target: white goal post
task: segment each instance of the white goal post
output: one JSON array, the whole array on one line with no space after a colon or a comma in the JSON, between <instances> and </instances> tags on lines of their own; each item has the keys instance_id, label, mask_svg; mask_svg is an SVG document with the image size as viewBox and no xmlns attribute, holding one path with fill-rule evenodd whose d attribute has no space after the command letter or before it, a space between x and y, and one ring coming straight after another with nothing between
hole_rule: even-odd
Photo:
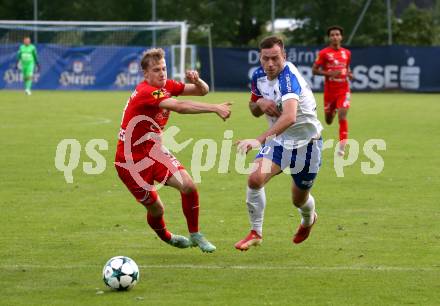
<instances>
[{"instance_id":1,"label":"white goal post","mask_svg":"<svg viewBox=\"0 0 440 306\"><path fill-rule=\"evenodd\" d=\"M171 77L183 80L185 75L185 61L186 55L188 24L184 21L176 21L170 22L166 21L144 22L105 22L83 21L58 21L0 20L0 44L17 43L21 43L24 35L28 35L32 38L34 43L49 43L65 45L88 45L86 37L90 38L90 41L100 41L99 44L106 45L135 45L149 47L160 47L165 46L170 47L171 52L178 51L178 54L171 54L172 63L178 64L170 69L171 72L176 71ZM61 33L71 33L63 38ZM133 37L133 41L129 40ZM152 44L156 42L156 46ZM154 36L154 39L149 39Z\"/></svg>"}]
</instances>

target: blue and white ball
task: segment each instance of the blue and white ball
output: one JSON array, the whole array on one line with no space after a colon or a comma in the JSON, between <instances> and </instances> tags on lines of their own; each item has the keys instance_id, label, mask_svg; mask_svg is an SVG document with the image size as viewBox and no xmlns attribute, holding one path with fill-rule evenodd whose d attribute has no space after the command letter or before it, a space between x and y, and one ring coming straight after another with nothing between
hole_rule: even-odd
<instances>
[{"instance_id":1,"label":"blue and white ball","mask_svg":"<svg viewBox=\"0 0 440 306\"><path fill-rule=\"evenodd\" d=\"M117 256L110 259L105 265L103 271L103 279L105 284L109 287L115 290L121 291L125 290L129 290L135 286L139 280L140 275L138 266L131 258L124 256Z\"/></svg>"}]
</instances>

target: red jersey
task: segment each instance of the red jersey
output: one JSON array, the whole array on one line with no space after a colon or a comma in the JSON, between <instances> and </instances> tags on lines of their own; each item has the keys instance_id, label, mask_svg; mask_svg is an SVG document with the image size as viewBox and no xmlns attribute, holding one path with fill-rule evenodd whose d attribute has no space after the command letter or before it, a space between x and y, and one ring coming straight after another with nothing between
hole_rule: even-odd
<instances>
[{"instance_id":1,"label":"red jersey","mask_svg":"<svg viewBox=\"0 0 440 306\"><path fill-rule=\"evenodd\" d=\"M348 77L348 73L351 60L351 52L347 49L340 47L339 49L335 49L330 47L326 47L320 51L318 57L315 62L316 66L321 66L324 70L328 71L337 70L342 71L340 75L333 77L325 77L325 83L324 85L325 89L334 88L339 88L343 87L349 89Z\"/></svg>"},{"instance_id":2,"label":"red jersey","mask_svg":"<svg viewBox=\"0 0 440 306\"><path fill-rule=\"evenodd\" d=\"M125 107L124 111L119 135L119 139L117 153L124 155L124 142L126 138L127 127L130 123L131 129L131 148L134 161L135 160L144 158L145 149L149 146L148 140L139 145L134 146L135 142L148 133L161 133L169 118L170 111L159 107L160 102L171 97L181 95L186 84L172 80L167 80L165 86L161 88L153 87L145 81L138 84L135 90L130 97Z\"/></svg>"}]
</instances>

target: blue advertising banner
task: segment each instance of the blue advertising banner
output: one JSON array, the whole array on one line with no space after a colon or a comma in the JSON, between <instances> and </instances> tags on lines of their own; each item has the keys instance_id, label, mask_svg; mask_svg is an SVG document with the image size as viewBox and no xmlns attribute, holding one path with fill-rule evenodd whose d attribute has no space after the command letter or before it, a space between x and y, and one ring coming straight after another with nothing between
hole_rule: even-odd
<instances>
[{"instance_id":1,"label":"blue advertising banner","mask_svg":"<svg viewBox=\"0 0 440 306\"><path fill-rule=\"evenodd\" d=\"M41 71L37 71L34 76L34 89L55 89L78 90L132 90L137 84L143 80L143 75L139 64L146 47L91 46L77 47L71 47L48 44L38 44L37 47L39 60L41 65ZM17 65L16 55L19 45L0 45L0 89L23 89L21 70ZM167 62L170 62L170 53L166 48Z\"/></svg>"},{"instance_id":2,"label":"blue advertising banner","mask_svg":"<svg viewBox=\"0 0 440 306\"><path fill-rule=\"evenodd\" d=\"M440 54L440 47L421 47L387 46L385 47L376 47L350 48L352 55L352 62L351 66L354 76L351 86L353 91L398 90L426 92L440 92L440 62L438 58ZM213 48L215 89L220 90L248 90L250 86L250 81L253 71L259 67L259 54L257 49L233 48ZM316 47L286 47L287 59L297 66L314 91L323 91L323 76L313 76L312 67L320 48ZM201 74L203 79L210 84L209 61L208 48L200 47L198 51L202 69Z\"/></svg>"},{"instance_id":3,"label":"blue advertising banner","mask_svg":"<svg viewBox=\"0 0 440 306\"><path fill-rule=\"evenodd\" d=\"M71 47L40 43L37 47L42 70L34 74L34 89L98 90L132 90L143 78L139 65L140 59L146 47L93 46ZM349 48L352 52L352 68L354 76L351 86L353 91L397 90L428 92L440 92L440 61L437 59L440 53L440 47L419 47L389 46L381 47ZM257 49L235 48L214 48L213 52L214 58L215 86L217 90L236 90L245 91L249 89L252 73L259 65L259 55ZM23 89L21 70L16 67L16 54L19 44L0 45L0 89ZM323 91L323 77L312 75L312 65L319 51L319 47L286 47L287 59L295 64L315 91ZM198 54L201 64L201 77L210 84L209 61L208 48L198 47ZM171 64L170 53L166 48L167 62Z\"/></svg>"}]
</instances>

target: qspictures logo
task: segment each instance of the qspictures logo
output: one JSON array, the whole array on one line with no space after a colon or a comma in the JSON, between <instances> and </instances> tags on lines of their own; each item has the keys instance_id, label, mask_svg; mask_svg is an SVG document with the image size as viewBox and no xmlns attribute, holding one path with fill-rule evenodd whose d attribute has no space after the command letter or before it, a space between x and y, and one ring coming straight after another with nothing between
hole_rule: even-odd
<instances>
[{"instance_id":1,"label":"qspictures logo","mask_svg":"<svg viewBox=\"0 0 440 306\"><path fill-rule=\"evenodd\" d=\"M162 144L161 136L162 130L156 121L145 115L138 115L131 119L125 130L120 130L119 137L124 143L124 156L125 162L115 162L116 165L129 171L130 175L140 187L142 185L145 190L150 191L154 190L155 186L150 184L144 180L140 173L152 166L156 163L160 163L166 167L167 171L166 177L168 177L170 172L176 177L180 183L184 183L179 171L179 167L180 163L177 160ZM132 144L133 132L137 124L145 120L152 127L151 129L158 132L149 132ZM132 149L134 146L138 146L147 141L151 142L150 148L143 158L139 161L134 161ZM165 178L164 181L158 183L163 186L166 180Z\"/></svg>"},{"instance_id":2,"label":"qspictures logo","mask_svg":"<svg viewBox=\"0 0 440 306\"><path fill-rule=\"evenodd\" d=\"M173 174L177 173L179 163L173 155L185 150L191 150L191 161L187 168L196 183L202 183L202 174L216 168L216 172L220 175L231 174L232 166L237 174L248 175L255 169L254 162L248 162L245 155L236 151L233 144L234 130L224 130L221 141L205 138L196 140L191 138L179 143L176 139L181 130L176 126L172 126L162 131L154 119L141 115L132 119L127 126L127 130L120 130L119 137L124 143L124 162L120 162L116 165L128 170L133 178L139 185L151 188L143 179L140 172L151 167L156 163L161 163ZM379 153L387 149L385 139L370 139L362 143L354 139L347 139L347 154L343 157L338 156L339 142L332 139L325 139L322 145L322 151L332 150L333 169L336 177L345 177L344 169L355 166L356 161L361 159L360 170L364 175L376 175L381 173L385 166L385 161ZM82 149L81 144L77 139L62 139L57 146L54 160L56 169L64 173L64 177L67 183L74 183L74 171L78 168ZM99 151L108 150L108 141L104 139L90 139L85 146L85 153L91 161L83 161L83 172L92 175L102 174L106 170L107 161ZM132 144L132 136L134 128L142 121L150 123L154 131L146 134ZM143 159L137 161L133 159L132 148L140 145L146 141L150 141L153 145ZM289 174L302 169L294 169L286 168L283 172ZM288 155L282 157L290 159Z\"/></svg>"}]
</instances>

